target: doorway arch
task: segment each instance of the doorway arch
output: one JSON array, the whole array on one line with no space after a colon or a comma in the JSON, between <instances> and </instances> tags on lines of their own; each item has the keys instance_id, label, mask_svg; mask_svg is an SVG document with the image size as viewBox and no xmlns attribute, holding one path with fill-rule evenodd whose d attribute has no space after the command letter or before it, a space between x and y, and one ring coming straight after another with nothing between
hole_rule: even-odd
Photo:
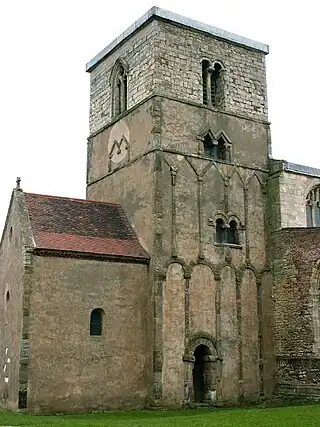
<instances>
[{"instance_id":1,"label":"doorway arch","mask_svg":"<svg viewBox=\"0 0 320 427\"><path fill-rule=\"evenodd\" d=\"M185 400L184 398L185 405L204 404L214 405L219 398L220 390L221 367L222 359L215 342L214 338L210 335L202 332L193 335L186 346L186 351L183 357L185 364Z\"/></svg>"},{"instance_id":2,"label":"doorway arch","mask_svg":"<svg viewBox=\"0 0 320 427\"><path fill-rule=\"evenodd\" d=\"M210 349L205 345L201 344L196 347L194 354L194 358L195 358L193 370L193 378L194 400L195 403L205 403L207 395L208 387L208 356L210 356Z\"/></svg>"}]
</instances>

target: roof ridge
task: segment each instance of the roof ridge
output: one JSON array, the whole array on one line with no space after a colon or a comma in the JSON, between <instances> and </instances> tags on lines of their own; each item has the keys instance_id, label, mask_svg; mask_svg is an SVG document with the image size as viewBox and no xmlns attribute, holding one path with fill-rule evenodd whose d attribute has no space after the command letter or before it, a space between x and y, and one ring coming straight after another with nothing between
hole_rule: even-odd
<instances>
[{"instance_id":1,"label":"roof ridge","mask_svg":"<svg viewBox=\"0 0 320 427\"><path fill-rule=\"evenodd\" d=\"M99 204L112 205L117 206L121 206L121 204L119 203L111 202L97 201L99 200L83 199L78 198L63 196L59 196L43 194L38 193L34 193L24 192L25 195L37 196L42 198L59 199L70 200L80 202L94 203Z\"/></svg>"}]
</instances>

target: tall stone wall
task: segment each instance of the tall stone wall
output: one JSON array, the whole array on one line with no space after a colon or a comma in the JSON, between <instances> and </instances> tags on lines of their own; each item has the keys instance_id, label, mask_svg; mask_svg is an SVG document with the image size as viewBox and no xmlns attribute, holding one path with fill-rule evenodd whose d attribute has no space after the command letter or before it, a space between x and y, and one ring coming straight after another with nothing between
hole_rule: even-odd
<instances>
[{"instance_id":1,"label":"tall stone wall","mask_svg":"<svg viewBox=\"0 0 320 427\"><path fill-rule=\"evenodd\" d=\"M27 382L27 378L25 366L21 364L22 358L24 363L27 363L28 354L28 346L27 325L28 312L26 304L25 273L25 268L28 264L28 254L24 251L24 246L27 242L24 237L22 203L21 204L22 193L14 191L12 197L0 247L0 321L1 325L0 332L0 361L1 365L0 378L0 406L7 409L16 410L20 405L25 406Z\"/></svg>"},{"instance_id":2,"label":"tall stone wall","mask_svg":"<svg viewBox=\"0 0 320 427\"><path fill-rule=\"evenodd\" d=\"M320 359L319 296L320 274L319 262L320 258L320 233L318 229L288 228L275 233L274 246L273 274L274 278L274 309L275 337L277 364L277 391L282 394L289 395L299 395L307 397L316 395L320 398Z\"/></svg>"},{"instance_id":3,"label":"tall stone wall","mask_svg":"<svg viewBox=\"0 0 320 427\"><path fill-rule=\"evenodd\" d=\"M88 145L87 178L87 199L120 203L138 234L140 242L148 252L152 251L154 235L153 236L154 224L153 213L155 192L154 187L154 148L157 143L157 139L154 100L149 100L115 123L111 125L95 136L89 139Z\"/></svg>"},{"instance_id":4,"label":"tall stone wall","mask_svg":"<svg viewBox=\"0 0 320 427\"><path fill-rule=\"evenodd\" d=\"M188 401L191 384L188 369L189 359L184 363L180 353L199 335L212 337L215 357L219 357L215 367L215 388L221 402L258 401L261 391L271 395L273 360L270 350L272 318L265 307L270 307L271 280L261 281L268 264L267 253L266 193L268 128L265 124L212 112L174 100L157 97L140 106L92 138L89 144L88 198L120 202L133 223L141 241L152 255L150 278L153 282L154 322L153 340L154 346L154 401L180 406ZM200 134L210 128L214 133L223 130L232 143L232 157L230 163L214 161L204 157ZM227 219L236 218L239 228L239 245L217 244L215 236L215 218L222 213ZM112 161L114 153L109 158L108 140L116 127L122 128L122 135L130 135L130 159L127 153L118 163ZM175 324L179 324L184 313L184 335L175 327L176 338L169 334ZM184 268L180 275L167 267L171 263L178 263ZM173 309L169 296L176 295L175 300L181 309ZM180 299L183 290L188 297L186 301ZM263 286L262 296L257 295L259 286ZM232 305L229 300L230 295L234 296ZM228 264L228 274L223 268Z\"/></svg>"},{"instance_id":5,"label":"tall stone wall","mask_svg":"<svg viewBox=\"0 0 320 427\"><path fill-rule=\"evenodd\" d=\"M97 410L124 407L143 407L147 401L148 393L148 378L150 374L151 354L148 336L149 313L148 296L148 267L144 264L139 264L47 256L34 256L32 268L32 290L30 304L30 345L31 349L29 369L28 410L36 412L67 412ZM90 313L96 307L104 310L101 336L90 336Z\"/></svg>"},{"instance_id":6,"label":"tall stone wall","mask_svg":"<svg viewBox=\"0 0 320 427\"><path fill-rule=\"evenodd\" d=\"M266 201L268 168L269 126L267 122L267 104L264 53L214 38L206 34L156 19L123 43L94 69L91 74L104 70L100 78L104 80L119 56L129 64L128 87L129 111L109 123L107 118L92 127L93 132L106 127L89 138L87 198L120 202L136 230L141 242L151 254L150 275L150 299L153 305L153 361L152 402L177 406L192 402L194 391L192 376L195 350L200 344L206 347L208 393L216 393L219 402L258 401L261 391L270 396L273 385L273 355L269 350L272 339L272 315L268 315L271 301L271 280L265 278L268 269ZM223 65L224 97L218 111L203 105L202 86L202 59L219 62ZM223 135L230 145L231 158L229 162L215 161L204 156L203 138L208 131L215 135ZM220 214L229 223L233 218L238 224L239 242L233 245L217 243L215 221ZM131 55L140 47L130 50L143 34L150 36L148 54L149 62L148 75L144 74L145 61L140 68L144 80L140 80L139 67ZM110 100L96 92L96 104L110 117ZM130 75L131 60L136 76ZM138 87L139 97L131 99Z\"/></svg>"}]
</instances>

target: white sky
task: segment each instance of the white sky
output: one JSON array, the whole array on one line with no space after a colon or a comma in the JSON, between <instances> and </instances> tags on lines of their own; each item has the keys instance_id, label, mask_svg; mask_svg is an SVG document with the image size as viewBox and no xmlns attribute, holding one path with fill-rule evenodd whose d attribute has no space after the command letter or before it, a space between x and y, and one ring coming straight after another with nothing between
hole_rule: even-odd
<instances>
[{"instance_id":1,"label":"white sky","mask_svg":"<svg viewBox=\"0 0 320 427\"><path fill-rule=\"evenodd\" d=\"M86 139L88 135L89 89L89 76L85 71L85 64L124 30L154 5L267 44L271 47L267 60L268 95L273 147L273 157L320 168L320 139L317 132L320 96L319 73L319 32L320 0L314 0L203 0L198 2L182 0L160 0L156 3L145 0L126 1L88 0L0 0L0 150L1 155L0 180L0 230L4 223L10 197L17 176L21 176L24 191L75 197L85 197L86 158Z\"/></svg>"}]
</instances>

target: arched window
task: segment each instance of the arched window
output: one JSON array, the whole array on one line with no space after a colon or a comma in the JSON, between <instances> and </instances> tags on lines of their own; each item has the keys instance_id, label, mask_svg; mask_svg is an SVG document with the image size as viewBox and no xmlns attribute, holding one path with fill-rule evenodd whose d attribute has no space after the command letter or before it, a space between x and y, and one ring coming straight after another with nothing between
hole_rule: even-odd
<instances>
[{"instance_id":1,"label":"arched window","mask_svg":"<svg viewBox=\"0 0 320 427\"><path fill-rule=\"evenodd\" d=\"M221 218L220 218L216 220L216 242L219 243L225 243L226 239L226 228L224 222Z\"/></svg>"},{"instance_id":2,"label":"arched window","mask_svg":"<svg viewBox=\"0 0 320 427\"><path fill-rule=\"evenodd\" d=\"M233 244L239 244L239 237L237 223L235 220L231 220L229 224L229 228L227 230L228 240L227 238L228 243Z\"/></svg>"},{"instance_id":3,"label":"arched window","mask_svg":"<svg viewBox=\"0 0 320 427\"><path fill-rule=\"evenodd\" d=\"M111 74L112 96L112 113L113 117L115 117L120 114L121 114L127 110L128 86L127 71L127 67L124 61L118 60L115 65L113 69Z\"/></svg>"},{"instance_id":4,"label":"arched window","mask_svg":"<svg viewBox=\"0 0 320 427\"><path fill-rule=\"evenodd\" d=\"M238 225L236 220L231 220L229 224L226 224L223 219L219 218L218 218L215 223L216 243L221 243L239 245L240 243L239 236L239 232Z\"/></svg>"},{"instance_id":5,"label":"arched window","mask_svg":"<svg viewBox=\"0 0 320 427\"><path fill-rule=\"evenodd\" d=\"M213 106L219 106L222 96L222 79L221 72L222 68L220 64L219 63L215 63L212 70L211 75L211 102Z\"/></svg>"},{"instance_id":6,"label":"arched window","mask_svg":"<svg viewBox=\"0 0 320 427\"><path fill-rule=\"evenodd\" d=\"M209 132L207 133L203 141L204 150L204 154L206 157L215 158L216 158L216 152L217 146L216 142Z\"/></svg>"},{"instance_id":7,"label":"arched window","mask_svg":"<svg viewBox=\"0 0 320 427\"><path fill-rule=\"evenodd\" d=\"M230 146L224 138L225 137L221 136L216 139L212 136L211 132L208 132L203 139L203 143L204 155L209 158L224 161L230 161Z\"/></svg>"},{"instance_id":8,"label":"arched window","mask_svg":"<svg viewBox=\"0 0 320 427\"><path fill-rule=\"evenodd\" d=\"M306 211L307 227L320 227L320 185L318 185L309 192L306 199Z\"/></svg>"},{"instance_id":9,"label":"arched window","mask_svg":"<svg viewBox=\"0 0 320 427\"><path fill-rule=\"evenodd\" d=\"M208 70L210 66L210 62L207 60L203 60L202 63L202 78L203 98L203 103L204 105L208 105L210 96L210 86L209 75Z\"/></svg>"},{"instance_id":10,"label":"arched window","mask_svg":"<svg viewBox=\"0 0 320 427\"><path fill-rule=\"evenodd\" d=\"M228 149L226 145L226 143L222 137L220 137L217 142L218 142L217 151L217 158L224 161L229 160L227 157Z\"/></svg>"},{"instance_id":11,"label":"arched window","mask_svg":"<svg viewBox=\"0 0 320 427\"><path fill-rule=\"evenodd\" d=\"M212 106L216 107L220 106L223 98L223 90L222 67L220 63L216 62L212 64L207 60L202 60L202 77L203 99L203 104L212 107Z\"/></svg>"},{"instance_id":12,"label":"arched window","mask_svg":"<svg viewBox=\"0 0 320 427\"><path fill-rule=\"evenodd\" d=\"M98 336L102 335L103 319L104 313L103 309L102 309L96 308L98 309L94 309L91 313L90 320L90 335L93 336Z\"/></svg>"}]
</instances>

